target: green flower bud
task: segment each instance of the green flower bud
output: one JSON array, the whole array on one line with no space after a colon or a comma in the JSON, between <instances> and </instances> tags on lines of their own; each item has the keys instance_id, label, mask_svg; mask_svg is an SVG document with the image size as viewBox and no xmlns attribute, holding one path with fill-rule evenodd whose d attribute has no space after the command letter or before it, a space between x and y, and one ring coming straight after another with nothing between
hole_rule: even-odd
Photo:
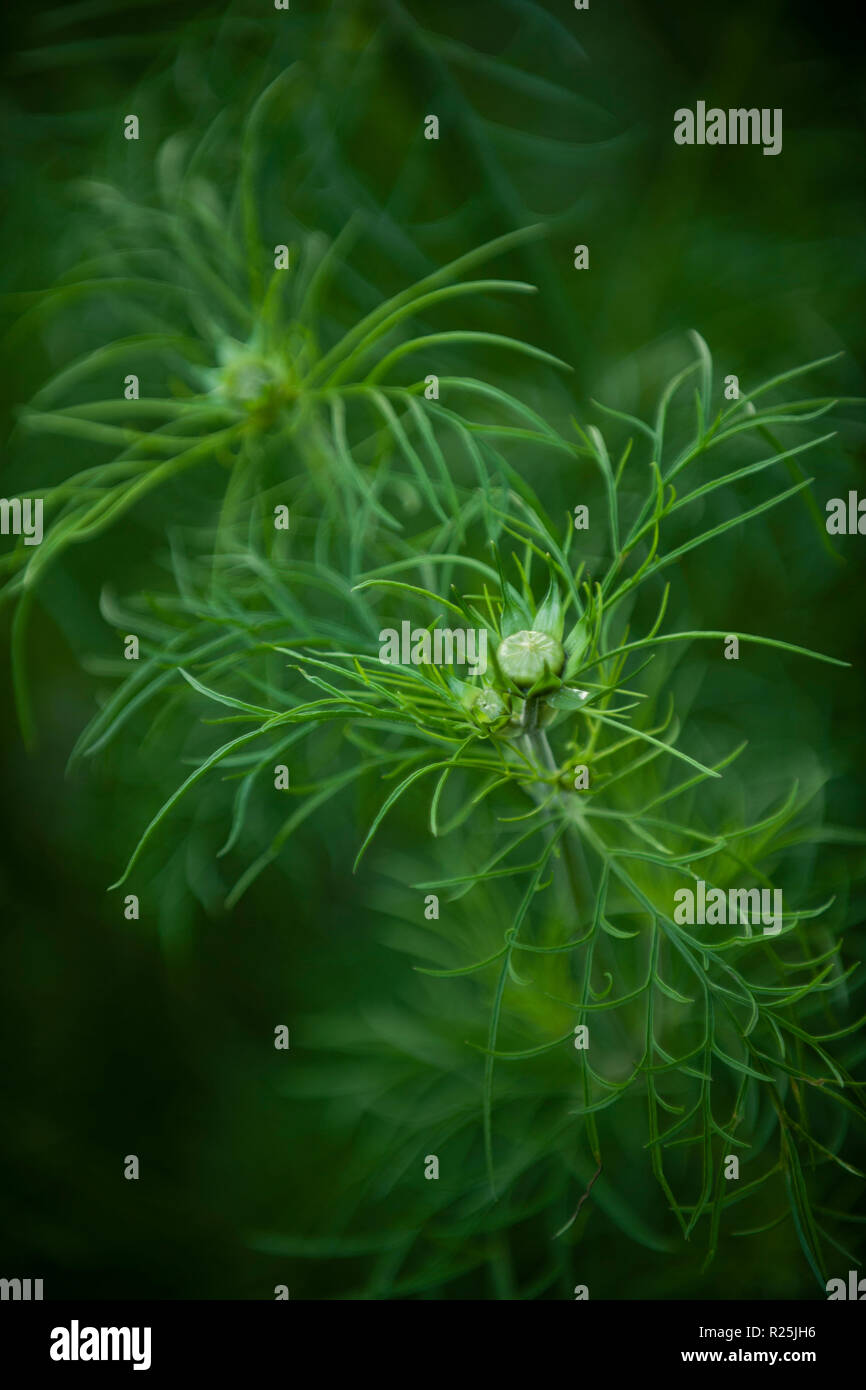
<instances>
[{"instance_id":1,"label":"green flower bud","mask_svg":"<svg viewBox=\"0 0 866 1390\"><path fill-rule=\"evenodd\" d=\"M205 369L199 374L208 391L233 405L254 413L277 404L281 396L285 396L287 384L285 366L278 358L260 348L255 337L245 344L226 336L217 344L216 355L220 366Z\"/></svg>"},{"instance_id":2,"label":"green flower bud","mask_svg":"<svg viewBox=\"0 0 866 1390\"><path fill-rule=\"evenodd\" d=\"M497 661L502 673L522 689L529 689L545 676L557 676L565 664L565 655L561 644L552 636L536 630L524 630L507 637L498 648Z\"/></svg>"},{"instance_id":3,"label":"green flower bud","mask_svg":"<svg viewBox=\"0 0 866 1390\"><path fill-rule=\"evenodd\" d=\"M222 389L227 398L242 404L252 403L261 400L275 384L274 376L266 363L252 359L240 359L226 368L223 374Z\"/></svg>"},{"instance_id":4,"label":"green flower bud","mask_svg":"<svg viewBox=\"0 0 866 1390\"><path fill-rule=\"evenodd\" d=\"M480 723L487 724L492 724L509 715L509 705L499 692L489 686L485 686L472 692L468 704L471 712Z\"/></svg>"}]
</instances>

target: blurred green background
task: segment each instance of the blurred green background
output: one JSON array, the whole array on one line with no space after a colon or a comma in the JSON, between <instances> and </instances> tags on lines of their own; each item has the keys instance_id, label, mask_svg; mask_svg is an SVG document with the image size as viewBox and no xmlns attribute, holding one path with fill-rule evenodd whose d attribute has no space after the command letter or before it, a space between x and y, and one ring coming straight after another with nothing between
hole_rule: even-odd
<instances>
[{"instance_id":1,"label":"blurred green background","mask_svg":"<svg viewBox=\"0 0 866 1390\"><path fill-rule=\"evenodd\" d=\"M859 37L841 8L753 0L704 8L611 2L580 13L563 3L301 3L286 14L251 1L236 5L104 4L37 5L5 15L2 289L8 294L2 373L5 430L50 371L108 335L111 305L21 332L16 295L47 285L87 250L92 227L76 210L74 179L109 176L147 198L157 148L174 129L202 130L224 111L227 157L249 104L275 73L297 60L309 78L266 159L267 235L279 233L281 209L333 238L359 206L368 224L351 256L355 300L345 317L490 237L532 220L548 223L549 236L508 258L508 269L540 286L535 300L471 305L463 323L517 334L574 364L567 384L481 357L486 371L550 417L588 416L592 397L641 414L686 354L685 330L696 327L743 390L792 365L844 350L804 391L863 396L864 197L857 175L865 124ZM142 825L181 773L131 737L67 780L64 764L100 693L117 640L98 612L101 588L126 594L160 574L166 517L154 503L64 561L44 584L30 644L40 743L28 753L19 740L4 656L0 897L0 1025L3 1031L0 1274L44 1277L47 1297L269 1298L280 1282L297 1298L529 1296L550 1238L528 1219L467 1267L429 1219L418 1151L414 1181L388 1168L406 1160L402 1122L422 1093L397 1066L391 1127L365 1116L365 1087L382 1060L372 1042L424 1064L428 1013L414 1021L410 956L388 948L398 910L391 884L423 876L423 801L404 814L358 878L349 866L381 792L367 787L304 829L231 915L220 911L206 798L161 838L140 922L125 922L117 895L106 896ZM863 537L841 537L832 561L799 498L681 569L674 604L704 626L762 632L855 661L851 671L786 664L799 681L781 694L780 670L765 654L726 671L723 717L750 745L750 779L815 778L830 823L862 827L864 744L861 639L866 611ZM569 1297L574 1282L589 1282L593 1297L815 1297L816 1291L789 1222L757 1240L724 1238L716 1262L702 1274L700 1246L656 1250L636 1241L592 1201L539 1297ZM673 110L696 102L784 109L783 153L674 146ZM840 435L811 456L817 503L866 485L863 407L842 403L831 418ZM829 847L803 868L838 892L847 963L855 959L864 895L849 858ZM11 497L67 446L13 444L4 456L0 493ZM530 480L556 512L579 501L581 481L545 456ZM712 664L692 667L692 708L720 712ZM643 1168L621 1177L635 1210L649 1200L652 1176ZM834 1208L854 1208L862 1185L844 1178L824 1194ZM421 1230L421 1251L400 1284L401 1231ZM142 141L122 149L120 118L141 113ZM275 1024L292 1028L291 1053L273 1051ZM142 1181L122 1180L125 1154L140 1156ZM440 115L438 144L420 135L428 111ZM573 270L572 247L590 246L590 270ZM318 1054L328 1029L344 1060Z\"/></svg>"}]
</instances>

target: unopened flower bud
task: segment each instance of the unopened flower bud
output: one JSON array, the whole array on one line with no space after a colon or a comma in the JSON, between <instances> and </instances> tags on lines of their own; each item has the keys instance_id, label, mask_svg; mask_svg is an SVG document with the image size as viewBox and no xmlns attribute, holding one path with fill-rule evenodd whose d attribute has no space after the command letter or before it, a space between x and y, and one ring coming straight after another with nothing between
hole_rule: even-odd
<instances>
[{"instance_id":1,"label":"unopened flower bud","mask_svg":"<svg viewBox=\"0 0 866 1390\"><path fill-rule=\"evenodd\" d=\"M529 689L545 676L556 676L561 672L565 663L565 656L561 644L548 634L534 630L524 630L507 637L498 648L497 661L502 673L522 689Z\"/></svg>"},{"instance_id":2,"label":"unopened flower bud","mask_svg":"<svg viewBox=\"0 0 866 1390\"><path fill-rule=\"evenodd\" d=\"M485 686L474 692L469 704L472 713L479 722L491 725L509 714L509 706L505 699L492 687Z\"/></svg>"}]
</instances>

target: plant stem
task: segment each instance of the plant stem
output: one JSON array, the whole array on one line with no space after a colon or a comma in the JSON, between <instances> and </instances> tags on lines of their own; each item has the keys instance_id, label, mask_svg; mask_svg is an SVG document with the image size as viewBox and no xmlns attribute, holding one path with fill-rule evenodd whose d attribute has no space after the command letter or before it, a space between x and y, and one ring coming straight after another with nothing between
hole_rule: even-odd
<instances>
[{"instance_id":1,"label":"plant stem","mask_svg":"<svg viewBox=\"0 0 866 1390\"><path fill-rule=\"evenodd\" d=\"M562 853L559 863L560 881L564 887L568 911L576 911L579 926L588 925L588 916L594 901L594 893L584 848L579 807L560 788L555 795L569 822L568 830L562 840ZM545 730L536 724L523 735L524 750L556 778L559 770L551 749ZM550 797L550 782L541 781L530 785L530 793L539 805Z\"/></svg>"}]
</instances>

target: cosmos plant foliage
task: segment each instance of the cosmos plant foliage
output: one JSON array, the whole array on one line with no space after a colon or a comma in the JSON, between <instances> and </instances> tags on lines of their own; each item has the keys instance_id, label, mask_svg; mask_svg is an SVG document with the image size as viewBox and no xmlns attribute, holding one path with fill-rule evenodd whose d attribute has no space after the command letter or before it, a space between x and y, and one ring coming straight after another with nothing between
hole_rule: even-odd
<instances>
[{"instance_id":1,"label":"cosmos plant foliage","mask_svg":"<svg viewBox=\"0 0 866 1390\"><path fill-rule=\"evenodd\" d=\"M450 386L465 399L498 402L519 412L519 403L473 378L401 385L394 377L404 358L420 352L442 354L457 343L479 343L562 366L551 353L500 334L455 328L421 335L403 332L408 321L466 295L534 292L531 284L509 280L463 278L480 263L537 235L541 228L520 229L460 258L362 316L350 329L321 342L322 298L342 248L296 226L294 238L269 250L262 245L253 180L258 126L283 77L261 95L246 124L241 171L230 207L197 169L197 151L185 152L173 137L159 154L160 207L141 206L110 185L88 184L82 190L111 230L106 251L72 270L56 288L36 298L28 316L40 323L54 311L93 297L119 299L133 331L104 344L58 371L21 414L20 427L107 448L110 457L52 485L29 484L43 495L49 534L36 552L22 544L2 559L6 596L30 595L47 567L69 546L95 539L145 498L189 471L218 467L225 476L223 518L261 498L285 470L286 454L293 460L294 502L313 506L323 523L346 535L374 518L398 534L403 529L388 503L394 489L426 503L447 530L459 514L452 473L434 427L444 421L473 470L482 469L470 419L438 404L439 391ZM172 393L148 394L64 404L64 399L133 354L137 363L155 357ZM346 244L360 233L350 222L341 240Z\"/></svg>"},{"instance_id":2,"label":"cosmos plant foliage","mask_svg":"<svg viewBox=\"0 0 866 1390\"><path fill-rule=\"evenodd\" d=\"M225 202L194 152L170 141L160 156L158 205L136 204L108 184L88 187L108 229L106 250L38 301L31 315L111 287L127 311L130 331L61 369L21 414L20 429L85 440L106 457L46 488L46 541L4 557L5 594L20 605L67 546L95 540L147 497L192 469L219 479L214 512L172 539L172 589L103 602L108 621L141 637L141 658L81 735L72 762L92 758L159 709L187 728L192 769L146 823L114 888L128 887L194 798L216 796L226 821L212 856L234 868L224 898L232 908L275 863L307 820L320 826L357 786L375 787L379 804L357 838L358 892L371 853L383 860L401 808L423 806L438 875L402 885L406 900L443 902L425 922L431 966L416 953L419 1028L438 1015L454 1022L436 1077L441 1132L465 1147L469 1210L479 1230L546 1219L563 1242L587 1200L596 1200L639 1239L644 1227L606 1187L611 1146L653 1171L665 1218L712 1254L740 1202L762 1213L757 1227L790 1219L817 1280L825 1281L824 1242L836 1240L808 1195L814 1165L850 1167L843 1140L864 1106L839 1050L852 1031L839 938L812 932L832 906L808 896L787 901L779 934L682 924L673 912L678 887L784 883L786 862L813 833L832 838L797 785L753 820L741 819L717 788L748 769L744 743L701 759L671 693L677 662L688 649L730 640L777 649L790 667L843 662L760 633L680 629L668 620L672 578L681 559L772 508L810 497L800 459L831 436L812 429L835 401L789 396L796 382L829 359L788 370L720 408L710 351L695 332L690 362L663 387L652 421L600 405L602 424L555 425L479 369L447 368L456 351L516 354L558 371L567 365L521 338L437 324L462 298L532 293L526 281L474 277L475 267L537 235L531 227L498 240L429 275L345 326L327 298L350 278L354 225L334 244L296 225L286 239L286 267L277 268L259 227L255 181L257 129L274 91L267 90L249 118L235 195ZM571 516L553 518L513 458L530 450L599 482L606 502L603 559L589 566ZM485 634L490 661L483 673L420 661L381 661L379 636L396 614L429 631L457 624ZM159 360L168 390L134 399L78 399L92 378L134 354ZM786 481L763 500L713 523L714 495L782 471ZM262 847L256 807L273 797L273 768L289 765L291 811ZM468 1210L443 1193L435 1217L458 1244ZM408 1100L402 1141L414 1155L419 1141ZM420 359L446 364L435 380L410 374ZM274 529L274 506L290 503L291 529ZM26 714L22 628L18 628L19 695ZM743 1180L725 1181L727 1156L743 1160ZM668 418L684 400L690 415L686 434ZM503 1196L519 1189L523 1205L499 1217ZM783 448L775 431L793 430L801 442ZM629 437L617 458L609 440L624 429ZM410 1263L414 1234L407 1228L400 1249Z\"/></svg>"},{"instance_id":3,"label":"cosmos plant foliage","mask_svg":"<svg viewBox=\"0 0 866 1390\"><path fill-rule=\"evenodd\" d=\"M827 406L735 406L711 417L709 357L699 342L706 395L696 394L695 436L671 459L664 449L665 392L654 428L641 430L651 453L646 502L632 516L620 518L618 484L637 460L629 450L613 469L599 429L582 430L574 454L592 459L608 485L611 563L593 583L571 554L575 531L569 521L558 533L524 483L493 476L475 529L492 562L466 552L423 550L347 582L341 571L239 549L221 559L223 600L207 578L197 597L188 573L176 626L154 634L147 660L93 722L77 753L95 753L141 704L183 679L194 702L211 702L246 728L205 755L147 826L118 885L129 883L146 846L180 802L221 771L237 784L223 854L241 845L251 800L267 792L274 764L295 763L304 742L311 771L323 761L315 742L336 725L343 749L339 767L291 787L295 809L226 893L234 905L300 826L361 777L391 784L359 844L355 869L402 799L427 793L432 837L468 836L485 806L495 806L500 842L472 868L413 885L424 893L483 896L493 882L514 886L512 919L482 957L428 973L445 983L452 975L493 984L486 1033L472 1041L484 1059L479 1101L491 1194L502 1189L495 1158L496 1077L503 1066L541 1067L570 1053L577 1068L569 1110L601 1172L606 1111L628 1097L645 1099L645 1130L633 1160L648 1162L685 1237L703 1228L712 1255L725 1210L781 1177L803 1246L817 1277L822 1271L820 1235L808 1201L803 1166L816 1158L850 1168L842 1154L813 1137L816 1117L838 1108L840 1136L861 1107L857 1088L831 1046L857 1028L839 1015L847 973L838 966L839 941L815 952L807 926L830 906L808 899L787 909L779 936L679 925L673 915L674 891L683 884L766 884L769 862L779 882L786 853L802 841L810 810L796 788L753 823L715 822L707 789L744 755L744 745L728 749L710 766L689 753L672 701L642 688L656 659L684 644L730 639L729 632L665 630L669 586L656 577L683 553L713 539L730 521L668 549L663 539L670 514L751 472L779 465L779 452L676 492L672 480L734 434L802 420ZM376 636L395 597L426 628L458 620L487 633L492 660L486 673L470 679L436 665L382 664ZM657 590L657 611L645 631L629 635L635 593L643 587ZM330 600L327 617L311 617L296 589L313 581ZM738 641L776 646L795 660L834 660L770 638L740 631ZM722 1160L731 1153L748 1159L749 1180L726 1191ZM430 571L469 579L430 590L416 580ZM575 1026L589 1027L592 1047L574 1050ZM502 1048L504 1019L526 1046ZM802 481L756 506L755 511L786 501ZM580 767L589 771L588 789L574 790ZM489 462L511 472L491 444ZM497 540L483 534L492 516Z\"/></svg>"}]
</instances>

